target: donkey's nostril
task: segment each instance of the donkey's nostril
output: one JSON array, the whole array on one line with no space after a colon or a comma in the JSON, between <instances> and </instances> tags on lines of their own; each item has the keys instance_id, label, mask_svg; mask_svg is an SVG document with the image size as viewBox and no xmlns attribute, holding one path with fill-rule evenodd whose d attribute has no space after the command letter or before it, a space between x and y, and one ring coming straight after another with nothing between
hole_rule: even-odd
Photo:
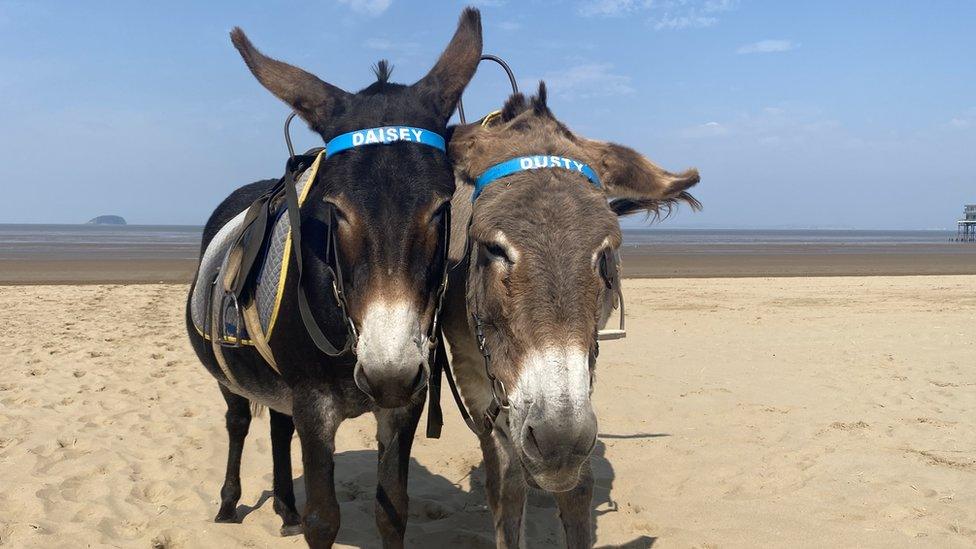
<instances>
[{"instance_id":1,"label":"donkey's nostril","mask_svg":"<svg viewBox=\"0 0 976 549\"><path fill-rule=\"evenodd\" d=\"M543 459L541 448L539 447L539 443L536 437L535 431L531 426L527 426L524 444L524 451L528 457L534 460L539 460Z\"/></svg>"},{"instance_id":2,"label":"donkey's nostril","mask_svg":"<svg viewBox=\"0 0 976 549\"><path fill-rule=\"evenodd\" d=\"M429 375L423 365L418 366L413 375L411 375L412 368L397 368L393 367L381 368L370 367L369 365L357 364L354 370L353 378L356 386L382 408L398 408L406 405L421 391L427 387Z\"/></svg>"},{"instance_id":3,"label":"donkey's nostril","mask_svg":"<svg viewBox=\"0 0 976 549\"><path fill-rule=\"evenodd\" d=\"M368 379L363 368L357 364L354 369L354 379L355 383L360 390L367 395L371 395L371 387Z\"/></svg>"},{"instance_id":4,"label":"donkey's nostril","mask_svg":"<svg viewBox=\"0 0 976 549\"><path fill-rule=\"evenodd\" d=\"M429 376L426 369L421 365L418 370L417 374L413 382L413 392L416 393L424 389L428 385Z\"/></svg>"}]
</instances>

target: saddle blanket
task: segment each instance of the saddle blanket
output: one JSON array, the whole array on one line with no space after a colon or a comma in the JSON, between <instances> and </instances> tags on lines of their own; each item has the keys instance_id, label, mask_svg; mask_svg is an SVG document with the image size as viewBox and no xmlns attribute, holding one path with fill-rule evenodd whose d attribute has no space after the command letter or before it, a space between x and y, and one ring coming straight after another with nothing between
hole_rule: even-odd
<instances>
[{"instance_id":1,"label":"saddle blanket","mask_svg":"<svg viewBox=\"0 0 976 549\"><path fill-rule=\"evenodd\" d=\"M287 211L284 203L274 215L273 225L269 229L266 243L262 250L263 256L255 260L256 272L249 302L239 304L241 317L235 313L232 299L226 299L219 283L215 286L227 264L229 251L241 231L247 208L240 212L217 232L204 252L196 275L190 304L192 321L197 332L206 339L216 339L228 344L255 345L256 338L266 342L272 335L282 298L292 246ZM295 183L300 205L304 202L324 155L320 153L310 167L297 177ZM225 326L217 326L222 315ZM241 326L237 325L239 319L243 321Z\"/></svg>"}]
</instances>

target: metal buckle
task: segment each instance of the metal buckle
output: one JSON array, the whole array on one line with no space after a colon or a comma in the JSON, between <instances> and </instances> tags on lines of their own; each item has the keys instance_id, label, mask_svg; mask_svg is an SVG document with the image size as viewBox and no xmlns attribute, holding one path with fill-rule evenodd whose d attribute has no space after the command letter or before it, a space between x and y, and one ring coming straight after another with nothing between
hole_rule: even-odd
<instances>
[{"instance_id":1,"label":"metal buckle","mask_svg":"<svg viewBox=\"0 0 976 549\"><path fill-rule=\"evenodd\" d=\"M614 261L614 268L612 273L604 271L604 265L601 265L601 270L608 288L613 291L617 300L617 304L612 308L615 310L619 309L619 329L602 329L597 332L597 340L602 341L622 339L626 337L625 320L625 310L624 297L622 291L622 282L620 276L620 267L619 252L613 251L613 257L609 257L605 254L603 260L604 262L609 261ZM610 265L606 265L608 271Z\"/></svg>"},{"instance_id":2,"label":"metal buckle","mask_svg":"<svg viewBox=\"0 0 976 549\"><path fill-rule=\"evenodd\" d=\"M507 397L507 391L503 382L493 375L489 374L491 377L491 387L494 400L499 409L506 411L510 409L510 403ZM499 392L503 396L499 397Z\"/></svg>"},{"instance_id":3,"label":"metal buckle","mask_svg":"<svg viewBox=\"0 0 976 549\"><path fill-rule=\"evenodd\" d=\"M355 355L357 350L358 344L358 333L354 323L351 318L346 315L347 320L348 324L348 330L347 341L349 346L349 350Z\"/></svg>"},{"instance_id":4,"label":"metal buckle","mask_svg":"<svg viewBox=\"0 0 976 549\"><path fill-rule=\"evenodd\" d=\"M338 287L336 280L337 276L333 272L332 277L332 288L334 297L336 301L341 307L343 303L343 297Z\"/></svg>"},{"instance_id":5,"label":"metal buckle","mask_svg":"<svg viewBox=\"0 0 976 549\"><path fill-rule=\"evenodd\" d=\"M221 299L218 320L219 328L218 332L220 336L217 342L223 347L234 348L238 348L242 346L242 336L243 318L238 300L236 294L225 291ZM233 326L235 331L232 341L228 339L227 325L226 318L227 307L226 300L230 297L235 319Z\"/></svg>"}]
</instances>

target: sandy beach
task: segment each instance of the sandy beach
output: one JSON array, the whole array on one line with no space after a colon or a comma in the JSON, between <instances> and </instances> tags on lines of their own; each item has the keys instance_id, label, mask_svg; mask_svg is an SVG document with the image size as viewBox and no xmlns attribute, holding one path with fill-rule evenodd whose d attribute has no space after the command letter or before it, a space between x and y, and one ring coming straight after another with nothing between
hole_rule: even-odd
<instances>
[{"instance_id":1,"label":"sandy beach","mask_svg":"<svg viewBox=\"0 0 976 549\"><path fill-rule=\"evenodd\" d=\"M970 546L976 541L976 437L970 418L976 403L976 373L972 367L976 275L907 277L626 280L629 339L603 345L595 396L601 436L593 461L598 485L594 506L598 545L673 547ZM117 285L0 286L4 329L0 338L0 545L15 547L300 547L301 537L278 538L279 520L270 507L271 459L266 416L253 421L243 462L242 524L213 524L226 453L222 399L186 343L182 314L186 285ZM413 546L493 546L477 446L444 393L447 424L442 440L417 439L410 475L411 513L407 542ZM337 478L342 510L341 545L378 546L372 515L375 457L371 416L344 423L338 438ZM555 546L561 539L552 501L544 495L531 496L527 527L532 546ZM297 438L293 443L299 506L305 500Z\"/></svg>"}]
</instances>

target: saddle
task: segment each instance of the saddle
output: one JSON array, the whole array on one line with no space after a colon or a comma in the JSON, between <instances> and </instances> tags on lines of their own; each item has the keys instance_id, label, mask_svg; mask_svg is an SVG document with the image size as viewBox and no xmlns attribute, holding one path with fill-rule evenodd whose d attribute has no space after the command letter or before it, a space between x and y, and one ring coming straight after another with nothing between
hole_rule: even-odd
<instances>
[{"instance_id":1,"label":"saddle","mask_svg":"<svg viewBox=\"0 0 976 549\"><path fill-rule=\"evenodd\" d=\"M288 168L294 168L220 229L208 245L201 260L191 301L191 317L200 336L226 347L254 346L276 370L275 362L266 343L271 334L277 317L289 263L291 233L287 215L287 185L293 185L302 204L318 169L323 149L314 148L302 155L295 155Z\"/></svg>"}]
</instances>

